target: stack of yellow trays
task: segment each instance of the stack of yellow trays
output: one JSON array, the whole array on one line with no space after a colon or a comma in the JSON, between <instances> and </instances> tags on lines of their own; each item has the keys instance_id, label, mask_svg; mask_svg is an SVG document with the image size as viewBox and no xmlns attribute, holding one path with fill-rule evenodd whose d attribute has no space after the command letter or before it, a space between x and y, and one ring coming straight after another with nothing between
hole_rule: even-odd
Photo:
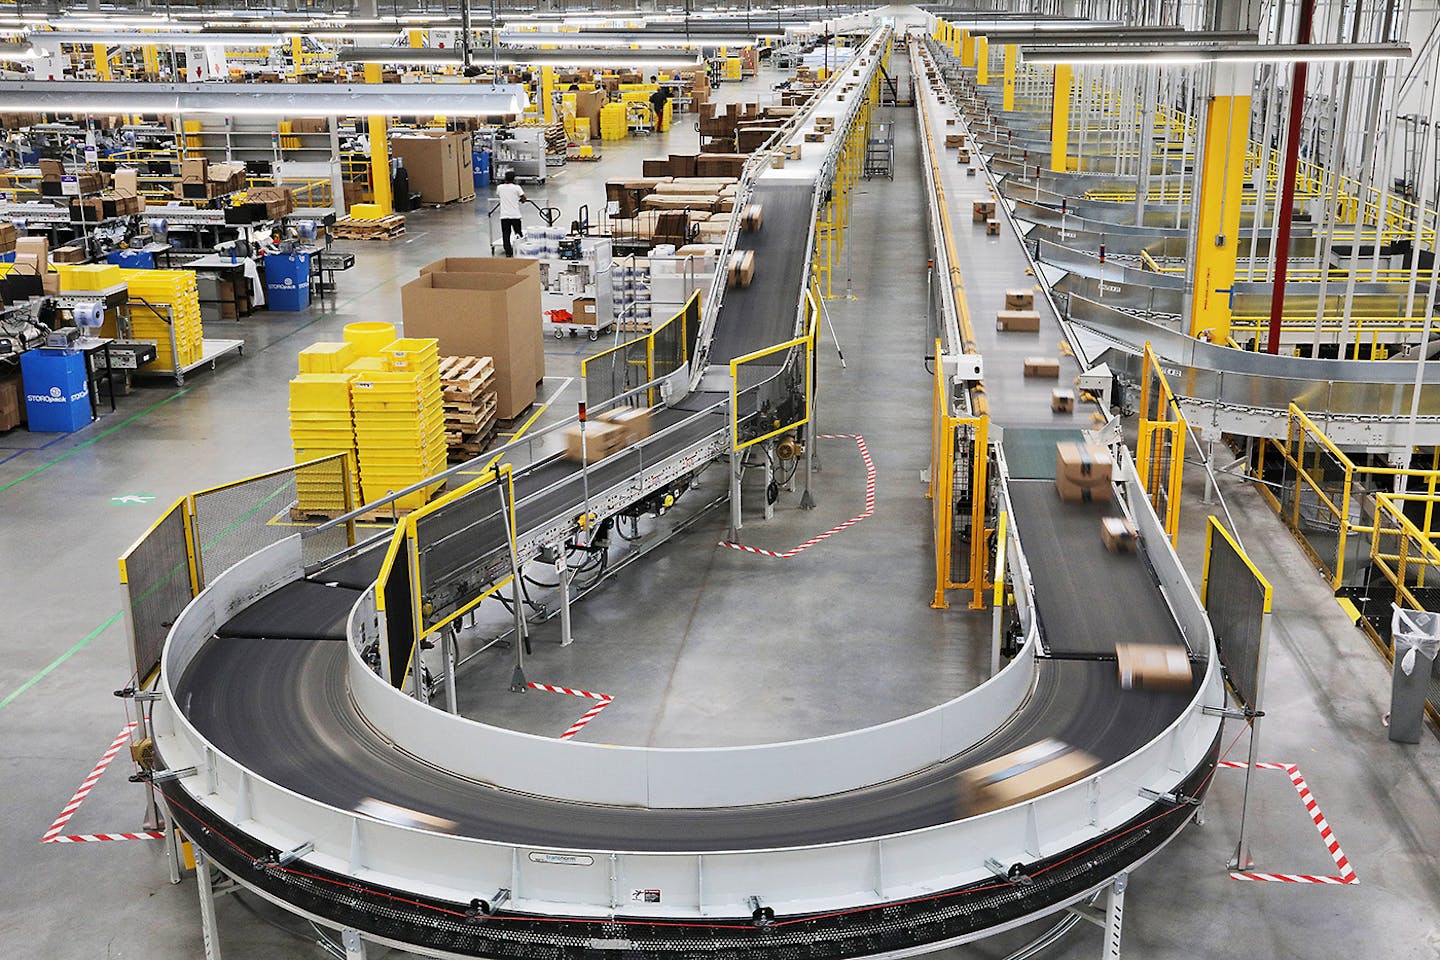
<instances>
[{"instance_id":1,"label":"stack of yellow trays","mask_svg":"<svg viewBox=\"0 0 1440 960\"><path fill-rule=\"evenodd\" d=\"M351 405L351 383L357 375L343 372L303 372L290 382L290 428L296 463L341 453L349 454L351 490L359 490L358 462L355 456L355 436ZM338 469L321 469L305 471L296 476L298 507L303 511L343 511L346 506L345 490Z\"/></svg>"},{"instance_id":2,"label":"stack of yellow trays","mask_svg":"<svg viewBox=\"0 0 1440 960\"><path fill-rule=\"evenodd\" d=\"M627 108L623 102L611 102L602 107L600 113L600 135L602 140L608 141L624 139L628 131L627 116Z\"/></svg>"},{"instance_id":3,"label":"stack of yellow trays","mask_svg":"<svg viewBox=\"0 0 1440 960\"><path fill-rule=\"evenodd\" d=\"M154 342L157 347L156 367L166 370L187 367L200 361L203 354L203 331L195 272L187 270L130 270L117 268L123 280L129 286L131 334L134 339ZM172 326L175 348L172 353L171 340Z\"/></svg>"},{"instance_id":4,"label":"stack of yellow trays","mask_svg":"<svg viewBox=\"0 0 1440 960\"><path fill-rule=\"evenodd\" d=\"M60 288L62 292L106 290L124 284L120 267L112 264L57 264L56 269L60 277Z\"/></svg>"},{"instance_id":5,"label":"stack of yellow trays","mask_svg":"<svg viewBox=\"0 0 1440 960\"><path fill-rule=\"evenodd\" d=\"M368 503L383 498L388 492L398 490L421 481L438 471L432 466L438 461L443 466L446 454L443 426L443 411L437 391L422 390L422 374L414 370L385 370L358 374L351 383L357 453L360 465L363 499ZM400 498L395 504L401 509L413 509L423 505L439 487L438 483Z\"/></svg>"},{"instance_id":6,"label":"stack of yellow trays","mask_svg":"<svg viewBox=\"0 0 1440 960\"><path fill-rule=\"evenodd\" d=\"M448 461L448 446L444 439L443 389L440 377L438 340L433 338L401 338L382 348L381 354L389 369L396 372L413 372L419 376L418 385L422 404L421 419L421 435L428 438L436 435L437 428L440 442L426 448L426 465L430 475L444 470Z\"/></svg>"}]
</instances>

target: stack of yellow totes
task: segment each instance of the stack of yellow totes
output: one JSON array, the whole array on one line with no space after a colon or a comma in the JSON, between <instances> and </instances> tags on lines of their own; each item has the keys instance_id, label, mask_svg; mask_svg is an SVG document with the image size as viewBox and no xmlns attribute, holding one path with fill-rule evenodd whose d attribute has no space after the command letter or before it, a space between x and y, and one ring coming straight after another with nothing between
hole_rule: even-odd
<instances>
[{"instance_id":1,"label":"stack of yellow totes","mask_svg":"<svg viewBox=\"0 0 1440 960\"><path fill-rule=\"evenodd\" d=\"M302 372L290 382L290 428L296 463L342 453L349 454L351 491L359 489L350 393L355 374L343 372L311 372L306 370L306 353L301 353ZM302 511L343 512L347 506L345 490L337 468L312 468L297 475L297 506Z\"/></svg>"},{"instance_id":2,"label":"stack of yellow totes","mask_svg":"<svg viewBox=\"0 0 1440 960\"><path fill-rule=\"evenodd\" d=\"M628 131L627 114L627 108L623 102L611 102L602 107L600 113L600 131L601 139L608 141L624 139Z\"/></svg>"},{"instance_id":3,"label":"stack of yellow totes","mask_svg":"<svg viewBox=\"0 0 1440 960\"><path fill-rule=\"evenodd\" d=\"M440 472L446 464L443 411L438 366L438 340L398 339L380 350L386 369L359 373L351 384L356 439L364 500L369 503ZM422 506L442 484L437 483L401 498L396 505L403 510Z\"/></svg>"},{"instance_id":4,"label":"stack of yellow totes","mask_svg":"<svg viewBox=\"0 0 1440 960\"><path fill-rule=\"evenodd\" d=\"M203 354L203 334L200 307L195 272L187 270L120 269L120 275L129 288L131 333L134 339L154 342L157 346L156 368L167 370L187 367L200 361ZM172 327L175 350L171 349Z\"/></svg>"}]
</instances>

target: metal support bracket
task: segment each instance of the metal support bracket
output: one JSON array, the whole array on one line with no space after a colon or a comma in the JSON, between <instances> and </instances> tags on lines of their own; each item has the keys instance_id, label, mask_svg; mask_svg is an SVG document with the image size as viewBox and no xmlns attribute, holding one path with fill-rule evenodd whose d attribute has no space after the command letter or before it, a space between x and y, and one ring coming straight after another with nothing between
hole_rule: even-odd
<instances>
[{"instance_id":1,"label":"metal support bracket","mask_svg":"<svg viewBox=\"0 0 1440 960\"><path fill-rule=\"evenodd\" d=\"M752 895L746 898L746 903L752 910L752 923L758 928L767 928L773 925L775 918L775 914L773 908L763 905L760 896Z\"/></svg>"},{"instance_id":2,"label":"metal support bracket","mask_svg":"<svg viewBox=\"0 0 1440 960\"><path fill-rule=\"evenodd\" d=\"M315 845L313 841L307 841L297 846L274 855L270 858L260 860L255 863L256 868L263 871L284 867L297 860L309 853L314 851Z\"/></svg>"},{"instance_id":3,"label":"metal support bracket","mask_svg":"<svg viewBox=\"0 0 1440 960\"><path fill-rule=\"evenodd\" d=\"M1161 793L1152 789L1141 787L1138 792L1141 797L1156 802L1163 802L1175 806L1189 805L1199 807L1201 802L1198 798L1172 792Z\"/></svg>"},{"instance_id":4,"label":"metal support bracket","mask_svg":"<svg viewBox=\"0 0 1440 960\"><path fill-rule=\"evenodd\" d=\"M992 857L984 860L984 866L988 869L998 878L1022 885L1028 885L1034 882L1026 872L1023 864L1017 862L1008 868Z\"/></svg>"},{"instance_id":5,"label":"metal support bracket","mask_svg":"<svg viewBox=\"0 0 1440 960\"><path fill-rule=\"evenodd\" d=\"M505 903L511 899L511 890L507 888L499 888L493 896L488 900L477 898L471 900L466 915L468 921L479 921L495 915Z\"/></svg>"},{"instance_id":6,"label":"metal support bracket","mask_svg":"<svg viewBox=\"0 0 1440 960\"><path fill-rule=\"evenodd\" d=\"M345 955L345 960L366 960L366 945L358 930L351 928L344 928L341 932L341 940Z\"/></svg>"},{"instance_id":7,"label":"metal support bracket","mask_svg":"<svg viewBox=\"0 0 1440 960\"><path fill-rule=\"evenodd\" d=\"M198 773L198 767L192 766L183 768L160 771L142 771L132 775L128 778L130 782L148 782L152 784L160 784L193 776Z\"/></svg>"}]
</instances>

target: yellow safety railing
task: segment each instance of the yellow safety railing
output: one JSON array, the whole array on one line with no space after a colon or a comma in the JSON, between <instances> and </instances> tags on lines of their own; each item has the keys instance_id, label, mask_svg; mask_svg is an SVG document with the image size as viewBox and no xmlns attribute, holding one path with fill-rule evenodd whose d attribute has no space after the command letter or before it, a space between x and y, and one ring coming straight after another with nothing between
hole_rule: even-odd
<instances>
[{"instance_id":1,"label":"yellow safety railing","mask_svg":"<svg viewBox=\"0 0 1440 960\"><path fill-rule=\"evenodd\" d=\"M932 520L934 528L936 586L931 606L936 609L948 609L947 591L953 589L972 591L970 609L983 609L988 585L985 517L988 465L988 415L958 417L951 415L949 397L941 360L941 343L937 338L935 348L931 457L927 495L932 501ZM969 542L965 557L965 578L959 581L955 574L955 529L965 495L969 497ZM968 452L969 460L963 473L957 466L961 451ZM963 478L962 489L956 490L957 478Z\"/></svg>"},{"instance_id":2,"label":"yellow safety railing","mask_svg":"<svg viewBox=\"0 0 1440 960\"><path fill-rule=\"evenodd\" d=\"M1187 429L1186 422L1155 355L1147 341L1142 356L1141 392L1137 449L1137 470L1156 513L1173 545L1178 541L1181 489Z\"/></svg>"},{"instance_id":3,"label":"yellow safety railing","mask_svg":"<svg viewBox=\"0 0 1440 960\"><path fill-rule=\"evenodd\" d=\"M581 361L581 379L585 381L587 402L595 406L675 371L689 361L693 337L698 334L700 319L700 291L696 290L680 310L644 335L601 351ZM657 403L656 391L653 387L645 392L647 405Z\"/></svg>"},{"instance_id":4,"label":"yellow safety railing","mask_svg":"<svg viewBox=\"0 0 1440 960\"><path fill-rule=\"evenodd\" d=\"M1347 566L1361 559L1362 547L1351 542L1354 535L1375 535L1375 522L1365 523L1366 516L1377 510L1376 497L1393 488L1397 477L1403 477L1415 497L1426 499L1421 532L1430 541L1438 536L1432 525L1436 513L1432 501L1440 502L1440 447L1429 450L1430 468L1399 468L1357 464L1353 458L1334 444L1304 411L1291 404L1285 442L1265 441L1261 444L1256 474L1267 481L1278 471L1279 478L1260 488L1304 549L1328 579L1333 590L1339 590L1345 582Z\"/></svg>"},{"instance_id":5,"label":"yellow safety railing","mask_svg":"<svg viewBox=\"0 0 1440 960\"><path fill-rule=\"evenodd\" d=\"M813 372L814 352L818 339L820 312L817 293L812 289L805 292L805 304L804 333L797 337L747 354L730 361L730 404L732 449L738 452L809 423L813 398ZM747 364L758 364L764 359L787 353L802 347L799 359L804 369L804 405L798 416L788 422L775 421L760 428L762 432L742 440L740 436L738 409L740 369Z\"/></svg>"},{"instance_id":6,"label":"yellow safety railing","mask_svg":"<svg viewBox=\"0 0 1440 960\"><path fill-rule=\"evenodd\" d=\"M419 523L427 517L451 507L462 499L478 495L485 488L501 484L504 488L503 498L508 544L513 549L516 533L512 465L501 463L488 469L480 476L408 515L405 520L408 549L407 561L411 571L411 616L416 639L422 640L453 622L514 581L514 573L508 573L478 589L443 615L432 617L428 611L429 602L421 568Z\"/></svg>"}]
</instances>

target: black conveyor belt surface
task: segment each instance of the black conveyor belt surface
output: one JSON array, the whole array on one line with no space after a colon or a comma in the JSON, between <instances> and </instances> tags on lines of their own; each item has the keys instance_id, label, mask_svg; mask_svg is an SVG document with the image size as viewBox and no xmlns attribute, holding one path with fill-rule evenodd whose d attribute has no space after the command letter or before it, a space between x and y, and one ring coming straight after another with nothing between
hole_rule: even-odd
<instances>
[{"instance_id":1,"label":"black conveyor belt surface","mask_svg":"<svg viewBox=\"0 0 1440 960\"><path fill-rule=\"evenodd\" d=\"M285 584L251 604L218 629L217 634L223 638L287 638L299 640L345 640L347 616L361 594L361 590L338 586L331 586L302 579Z\"/></svg>"},{"instance_id":2,"label":"black conveyor belt surface","mask_svg":"<svg viewBox=\"0 0 1440 960\"><path fill-rule=\"evenodd\" d=\"M1113 656L1116 641L1183 644L1183 639L1148 567L1138 554L1112 553L1104 548L1100 534L1101 517L1121 515L1118 507L1109 501L1089 504L1061 502L1053 480L1012 480L1008 490L1031 572L1044 642L1050 654L1057 657Z\"/></svg>"},{"instance_id":3,"label":"black conveyor belt surface","mask_svg":"<svg viewBox=\"0 0 1440 960\"><path fill-rule=\"evenodd\" d=\"M1036 688L1022 710L994 736L960 757L896 781L832 797L763 806L709 810L661 810L585 805L524 795L459 779L419 762L382 741L360 717L348 696L344 645L319 641L211 640L176 686L178 703L200 732L225 754L268 780L347 810L367 796L455 821L457 834L499 841L581 848L698 851L793 846L865 838L942 823L960 817L954 775L962 769L1046 737L1055 737L1109 762L1127 756L1179 715L1191 695L1137 691L1120 695L1114 663L1082 661L1040 661ZM1113 711L1085 709L1093 703L1115 704Z\"/></svg>"},{"instance_id":4,"label":"black conveyor belt surface","mask_svg":"<svg viewBox=\"0 0 1440 960\"><path fill-rule=\"evenodd\" d=\"M803 184L792 181L769 183L762 177L755 185L751 201L763 207L763 226L758 232L738 234L736 250L752 250L755 255L755 274L750 286L727 289L717 318L709 358L711 364L728 364L729 360L793 338L805 269L809 256L807 238L812 216L814 184Z\"/></svg>"}]
</instances>

